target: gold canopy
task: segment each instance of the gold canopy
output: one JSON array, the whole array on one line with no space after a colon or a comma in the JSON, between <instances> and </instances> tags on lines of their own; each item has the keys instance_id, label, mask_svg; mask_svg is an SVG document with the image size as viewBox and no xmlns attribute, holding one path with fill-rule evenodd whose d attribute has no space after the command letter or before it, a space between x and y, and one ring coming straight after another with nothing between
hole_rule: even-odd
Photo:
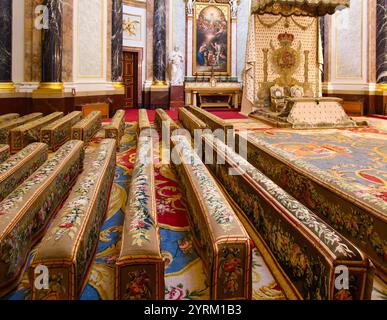
<instances>
[{"instance_id":1,"label":"gold canopy","mask_svg":"<svg viewBox=\"0 0 387 320\"><path fill-rule=\"evenodd\" d=\"M334 14L338 10L343 9L350 6L350 0L252 0L252 14L263 14L267 13L271 14L287 16L293 15L304 16L323 16L327 14Z\"/></svg>"}]
</instances>

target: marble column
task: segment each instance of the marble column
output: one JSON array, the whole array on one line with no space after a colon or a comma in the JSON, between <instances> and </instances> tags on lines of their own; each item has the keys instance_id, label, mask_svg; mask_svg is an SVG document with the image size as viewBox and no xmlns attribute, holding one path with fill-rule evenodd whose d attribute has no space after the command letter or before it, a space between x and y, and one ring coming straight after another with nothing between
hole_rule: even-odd
<instances>
[{"instance_id":1,"label":"marble column","mask_svg":"<svg viewBox=\"0 0 387 320\"><path fill-rule=\"evenodd\" d=\"M9 92L14 91L14 86L12 82L12 0L1 0L0 3L0 92Z\"/></svg>"},{"instance_id":2,"label":"marble column","mask_svg":"<svg viewBox=\"0 0 387 320\"><path fill-rule=\"evenodd\" d=\"M377 0L377 16L376 21L377 27L376 25L377 39L377 59L376 63L377 69L377 83L387 83L387 54L386 56L387 48L387 0Z\"/></svg>"},{"instance_id":3,"label":"marble column","mask_svg":"<svg viewBox=\"0 0 387 320\"><path fill-rule=\"evenodd\" d=\"M116 85L120 87L122 86L123 64L122 59L123 61L123 55L122 51L123 45L123 7L122 0L112 0L112 45L111 43L112 49L112 80Z\"/></svg>"},{"instance_id":4,"label":"marble column","mask_svg":"<svg viewBox=\"0 0 387 320\"><path fill-rule=\"evenodd\" d=\"M153 76L154 84L159 85L165 84L166 78L166 14L166 0L154 0L154 5L153 28L154 32L153 37Z\"/></svg>"},{"instance_id":5,"label":"marble column","mask_svg":"<svg viewBox=\"0 0 387 320\"><path fill-rule=\"evenodd\" d=\"M63 19L63 0L44 0L42 4L47 6L49 19L48 24L48 29L42 28L42 75L40 89L57 90L63 90L62 75L62 62L63 40L63 31L62 27Z\"/></svg>"}]
</instances>

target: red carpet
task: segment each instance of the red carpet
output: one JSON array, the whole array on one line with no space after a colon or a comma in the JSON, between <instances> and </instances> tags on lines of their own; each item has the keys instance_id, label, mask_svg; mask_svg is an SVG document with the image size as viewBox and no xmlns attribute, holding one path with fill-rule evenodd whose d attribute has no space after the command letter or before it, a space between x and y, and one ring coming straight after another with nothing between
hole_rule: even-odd
<instances>
[{"instance_id":1,"label":"red carpet","mask_svg":"<svg viewBox=\"0 0 387 320\"><path fill-rule=\"evenodd\" d=\"M386 115L372 114L371 115L367 115L368 117L382 119L387 120L387 116Z\"/></svg>"},{"instance_id":2,"label":"red carpet","mask_svg":"<svg viewBox=\"0 0 387 320\"><path fill-rule=\"evenodd\" d=\"M244 116L239 113L239 111L229 110L222 111L218 110L208 110L207 108L207 112L208 111L224 120L233 119L248 119L248 117Z\"/></svg>"}]
</instances>

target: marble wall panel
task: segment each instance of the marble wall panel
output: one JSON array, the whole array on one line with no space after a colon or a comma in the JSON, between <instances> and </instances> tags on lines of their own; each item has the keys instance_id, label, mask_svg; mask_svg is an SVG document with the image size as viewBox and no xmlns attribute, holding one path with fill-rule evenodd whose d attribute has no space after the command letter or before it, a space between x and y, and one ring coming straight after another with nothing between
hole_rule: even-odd
<instances>
[{"instance_id":1,"label":"marble wall panel","mask_svg":"<svg viewBox=\"0 0 387 320\"><path fill-rule=\"evenodd\" d=\"M63 7L63 50L62 81L64 82L73 82L73 10L74 0L65 0Z\"/></svg>"},{"instance_id":2,"label":"marble wall panel","mask_svg":"<svg viewBox=\"0 0 387 320\"><path fill-rule=\"evenodd\" d=\"M104 36L106 31L104 21L104 9L106 5L105 0L78 0L78 26L77 35L78 39L77 43L78 73L78 78L103 78L104 52ZM89 9L93 7L93 11Z\"/></svg>"},{"instance_id":3,"label":"marble wall panel","mask_svg":"<svg viewBox=\"0 0 387 320\"><path fill-rule=\"evenodd\" d=\"M334 39L335 53L335 79L340 79L361 80L364 76L364 45L365 41L364 26L364 15L363 0L351 0L351 8L336 13L334 17L335 27L335 35ZM348 53L351 53L349 58Z\"/></svg>"},{"instance_id":4,"label":"marble wall panel","mask_svg":"<svg viewBox=\"0 0 387 320\"><path fill-rule=\"evenodd\" d=\"M376 33L377 41L376 39L377 46L376 50L377 60L376 64L377 68L377 83L387 83L387 0L377 0L376 22Z\"/></svg>"}]
</instances>

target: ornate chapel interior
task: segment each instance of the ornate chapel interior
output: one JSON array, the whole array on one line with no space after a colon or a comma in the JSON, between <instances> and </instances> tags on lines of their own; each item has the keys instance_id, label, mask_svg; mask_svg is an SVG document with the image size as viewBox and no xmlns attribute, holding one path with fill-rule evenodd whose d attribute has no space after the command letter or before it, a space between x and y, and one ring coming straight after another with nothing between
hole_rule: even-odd
<instances>
[{"instance_id":1,"label":"ornate chapel interior","mask_svg":"<svg viewBox=\"0 0 387 320\"><path fill-rule=\"evenodd\" d=\"M0 300L387 300L387 2L382 0L0 0Z\"/></svg>"}]
</instances>

